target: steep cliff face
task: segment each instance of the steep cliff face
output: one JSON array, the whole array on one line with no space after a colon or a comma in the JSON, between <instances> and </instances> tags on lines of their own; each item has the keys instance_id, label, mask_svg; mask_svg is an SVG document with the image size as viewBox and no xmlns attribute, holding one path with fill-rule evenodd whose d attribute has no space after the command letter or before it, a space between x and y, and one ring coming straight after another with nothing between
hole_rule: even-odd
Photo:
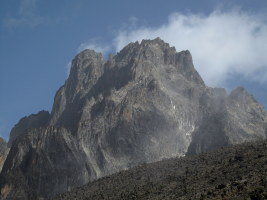
<instances>
[{"instance_id":1,"label":"steep cliff face","mask_svg":"<svg viewBox=\"0 0 267 200\"><path fill-rule=\"evenodd\" d=\"M260 104L256 101L254 97L247 92L244 88L238 87L227 96L225 92L220 91L218 96L218 89L213 89L214 95L212 99L208 101L210 105L205 105L207 112L200 124L199 128L193 134L192 142L189 147L187 154L192 154L204 152L224 146L263 139L267 137L267 117L266 112Z\"/></svg>"},{"instance_id":2,"label":"steep cliff face","mask_svg":"<svg viewBox=\"0 0 267 200\"><path fill-rule=\"evenodd\" d=\"M182 156L186 153L196 153L226 145L266 137L266 113L250 95L245 92L233 91L228 97L223 89L213 89L206 86L198 73L194 68L191 55L189 51L178 52L158 38L154 40L144 40L140 45L138 42L129 44L114 57L110 56L108 62L103 60L102 55L91 50L86 50L77 55L74 59L69 77L56 94L52 111L48 121L42 126L23 129L23 133L13 144L1 174L0 183L2 197L9 199L16 197L28 199L47 198L77 186L82 185L89 181L118 171L132 167L144 162L151 162L175 156ZM245 102L242 97L243 93L248 98ZM246 123L256 121L251 125ZM245 107L248 103L250 108Z\"/></svg>"},{"instance_id":3,"label":"steep cliff face","mask_svg":"<svg viewBox=\"0 0 267 200\"><path fill-rule=\"evenodd\" d=\"M8 143L8 145L10 148L15 139L31 130L31 129L36 128L42 128L46 127L49 119L50 115L48 111L40 111L39 113L30 115L30 116L22 118L12 129L10 133L10 137Z\"/></svg>"},{"instance_id":4,"label":"steep cliff face","mask_svg":"<svg viewBox=\"0 0 267 200\"><path fill-rule=\"evenodd\" d=\"M228 98L226 108L228 112L228 122L229 126L226 130L228 136L231 144L235 144L249 141L254 140L258 140L266 136L267 132L267 117L266 112L261 105L260 106L254 97L250 94L242 87L239 87L232 91Z\"/></svg>"},{"instance_id":5,"label":"steep cliff face","mask_svg":"<svg viewBox=\"0 0 267 200\"><path fill-rule=\"evenodd\" d=\"M57 92L54 100L54 104L52 109L51 118L49 125L53 126L57 125L60 126L64 126L75 131L77 127L80 116L79 116L82 111L83 101L86 97L91 91L93 87L102 75L104 70L104 61L101 54L97 53L92 50L84 50L73 59L70 73L69 77L63 86Z\"/></svg>"},{"instance_id":6,"label":"steep cliff face","mask_svg":"<svg viewBox=\"0 0 267 200\"><path fill-rule=\"evenodd\" d=\"M7 144L4 139L0 137L0 173L2 169L2 168L7 156L9 149L7 145Z\"/></svg>"}]
</instances>

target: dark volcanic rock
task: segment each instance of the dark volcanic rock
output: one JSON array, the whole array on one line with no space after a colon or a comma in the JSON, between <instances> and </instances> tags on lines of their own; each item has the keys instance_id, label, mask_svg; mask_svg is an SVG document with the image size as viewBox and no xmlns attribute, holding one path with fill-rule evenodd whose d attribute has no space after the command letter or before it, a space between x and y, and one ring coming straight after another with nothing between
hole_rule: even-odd
<instances>
[{"instance_id":1,"label":"dark volcanic rock","mask_svg":"<svg viewBox=\"0 0 267 200\"><path fill-rule=\"evenodd\" d=\"M42 129L33 129L18 140L15 140L2 171L2 174L6 174L6 176L0 178L0 184L5 183L5 187L12 191L12 197L8 197L8 199L36 199L40 198L46 194L56 194L59 190L63 191L70 185L80 185L89 180L88 173L84 159L85 158L77 146L77 142L67 130L63 128L56 128L50 127L44 130ZM14 173L8 173L11 168ZM6 193L2 191L2 195L5 197ZM17 166L14 168L10 167L10 165ZM35 182L38 176L39 181ZM77 177L81 177L78 180ZM81 179L82 176L85 179Z\"/></svg>"},{"instance_id":2,"label":"dark volcanic rock","mask_svg":"<svg viewBox=\"0 0 267 200\"><path fill-rule=\"evenodd\" d=\"M116 55L105 62L101 54L90 50L83 51L74 58L69 78L56 94L51 116L47 115L41 124L27 126L29 119L21 120L15 132L21 137L14 141L0 177L1 196L10 199L21 197L27 199L48 198L74 187L85 184L89 181L147 162L152 162L176 156L183 156L187 153L199 153L223 146L251 140L266 138L266 113L253 97L240 88L234 91L228 97L224 89L207 87L194 67L191 55L189 51L178 52L158 38L154 40L146 40L129 44Z\"/></svg>"},{"instance_id":3,"label":"dark volcanic rock","mask_svg":"<svg viewBox=\"0 0 267 200\"><path fill-rule=\"evenodd\" d=\"M46 127L49 119L50 115L48 111L40 111L39 113L28 116L21 119L12 129L10 133L10 137L8 142L8 146L11 147L12 144L15 139L20 136L26 133L32 129L35 128L42 128Z\"/></svg>"},{"instance_id":4,"label":"dark volcanic rock","mask_svg":"<svg viewBox=\"0 0 267 200\"><path fill-rule=\"evenodd\" d=\"M2 169L2 168L7 156L9 149L7 145L7 144L4 139L0 137L0 173Z\"/></svg>"},{"instance_id":5,"label":"dark volcanic rock","mask_svg":"<svg viewBox=\"0 0 267 200\"><path fill-rule=\"evenodd\" d=\"M187 156L183 158L174 158L140 166L129 170L120 172L93 182L91 182L84 186L65 193L58 196L54 200L90 199L99 200L136 199L140 200L145 199L162 200L177 199L181 200L194 199L267 199L267 167L266 163L267 159L267 141L250 143L224 148L211 152L194 156Z\"/></svg>"}]
</instances>

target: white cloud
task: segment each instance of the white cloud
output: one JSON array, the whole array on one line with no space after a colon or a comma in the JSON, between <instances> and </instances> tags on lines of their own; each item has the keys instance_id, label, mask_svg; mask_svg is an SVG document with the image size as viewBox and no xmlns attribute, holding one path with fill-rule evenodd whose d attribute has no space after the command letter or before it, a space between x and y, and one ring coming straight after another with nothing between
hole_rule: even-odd
<instances>
[{"instance_id":1,"label":"white cloud","mask_svg":"<svg viewBox=\"0 0 267 200\"><path fill-rule=\"evenodd\" d=\"M71 61L69 62L68 63L66 66L67 78L69 75L72 63Z\"/></svg>"},{"instance_id":2,"label":"white cloud","mask_svg":"<svg viewBox=\"0 0 267 200\"><path fill-rule=\"evenodd\" d=\"M112 47L109 45L103 45L103 42L102 44L99 38L95 38L83 43L78 47L77 51L79 52L86 49L91 49L97 52L101 52L104 56L105 55L110 52Z\"/></svg>"},{"instance_id":3,"label":"white cloud","mask_svg":"<svg viewBox=\"0 0 267 200\"><path fill-rule=\"evenodd\" d=\"M160 37L171 45L176 47L177 51L188 49L192 54L195 66L207 84L211 86L220 85L230 77L234 75L240 75L249 80L253 80L261 82L267 82L267 24L265 20L266 16L251 14L237 10L229 12L222 12L217 10L209 15L173 13L169 18L168 22L158 27L142 27L124 28L118 31L112 45L117 51L121 50L124 46L130 42L139 41L143 39L152 39ZM103 49L110 49L107 46ZM98 46L96 48L102 48Z\"/></svg>"},{"instance_id":4,"label":"white cloud","mask_svg":"<svg viewBox=\"0 0 267 200\"><path fill-rule=\"evenodd\" d=\"M40 24L44 22L45 20L44 18L36 14L36 4L38 0L21 0L19 5L18 10L17 16L13 16L9 17L4 20L6 26L10 28L15 28L21 26L33 27Z\"/></svg>"},{"instance_id":5,"label":"white cloud","mask_svg":"<svg viewBox=\"0 0 267 200\"><path fill-rule=\"evenodd\" d=\"M19 9L19 14L24 15L31 15L35 10L36 4L36 0L21 0L21 3Z\"/></svg>"}]
</instances>

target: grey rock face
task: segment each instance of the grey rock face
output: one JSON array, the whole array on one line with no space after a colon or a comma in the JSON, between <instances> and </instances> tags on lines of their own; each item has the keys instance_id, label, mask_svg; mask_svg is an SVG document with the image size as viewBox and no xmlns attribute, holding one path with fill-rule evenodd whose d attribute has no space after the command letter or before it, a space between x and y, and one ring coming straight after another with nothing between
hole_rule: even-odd
<instances>
[{"instance_id":1,"label":"grey rock face","mask_svg":"<svg viewBox=\"0 0 267 200\"><path fill-rule=\"evenodd\" d=\"M263 139L267 137L267 117L266 112L260 104L256 101L254 97L247 92L244 88L238 87L230 93L227 97L224 92L219 95L215 95L211 100L208 100L209 104L204 107L206 113L203 118L198 129L193 134L193 138L188 150L187 154L192 154L204 152L224 146ZM218 94L218 90L216 93L213 88L213 92Z\"/></svg>"},{"instance_id":2,"label":"grey rock face","mask_svg":"<svg viewBox=\"0 0 267 200\"><path fill-rule=\"evenodd\" d=\"M136 42L128 45L116 55L105 62L100 54L90 50L86 50L77 55L73 61L70 76L56 94L51 116L44 127L35 127L23 129L27 131L14 141L0 177L1 196L6 199L21 197L28 199L48 198L69 189L86 183L91 180L125 169L132 167L144 162L152 162L176 156L183 156L187 153L197 153L227 145L257 139L266 138L266 113L250 94L239 88L227 96L225 89L215 89L207 87L197 72L194 68L191 55L189 51L176 52L176 49L158 38L154 40L145 40L140 44Z\"/></svg>"},{"instance_id":3,"label":"grey rock face","mask_svg":"<svg viewBox=\"0 0 267 200\"><path fill-rule=\"evenodd\" d=\"M20 136L26 133L31 129L36 128L42 128L46 127L49 119L50 115L48 111L40 111L39 113L30 115L30 116L22 118L12 129L10 133L10 137L8 142L8 146L11 147L12 144L15 139Z\"/></svg>"},{"instance_id":4,"label":"grey rock face","mask_svg":"<svg viewBox=\"0 0 267 200\"><path fill-rule=\"evenodd\" d=\"M7 145L7 144L4 139L0 137L0 173L2 169L2 168L7 156L9 149Z\"/></svg>"},{"instance_id":5,"label":"grey rock face","mask_svg":"<svg viewBox=\"0 0 267 200\"><path fill-rule=\"evenodd\" d=\"M52 126L57 125L61 125L66 126L71 129L77 129L77 125L79 117L80 110L83 103L81 99L87 98L86 97L96 83L98 79L102 76L104 69L104 61L101 54L97 53L92 50L84 50L73 59L70 73L69 77L63 86L59 90L56 94L49 124Z\"/></svg>"}]
</instances>

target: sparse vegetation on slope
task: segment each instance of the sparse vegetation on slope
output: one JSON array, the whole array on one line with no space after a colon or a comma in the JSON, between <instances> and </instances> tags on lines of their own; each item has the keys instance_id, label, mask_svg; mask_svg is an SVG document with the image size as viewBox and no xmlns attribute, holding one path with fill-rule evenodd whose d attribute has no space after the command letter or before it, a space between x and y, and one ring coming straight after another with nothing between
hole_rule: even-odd
<instances>
[{"instance_id":1,"label":"sparse vegetation on slope","mask_svg":"<svg viewBox=\"0 0 267 200\"><path fill-rule=\"evenodd\" d=\"M160 199L249 199L267 199L267 141L257 142L244 144L220 149L213 152L191 156L187 156L182 158L170 159L158 162L144 165L125 171L120 172L110 176L99 179L84 186L58 196L55 200L88 199L98 200L99 199L151 199L155 200Z\"/></svg>"}]
</instances>

